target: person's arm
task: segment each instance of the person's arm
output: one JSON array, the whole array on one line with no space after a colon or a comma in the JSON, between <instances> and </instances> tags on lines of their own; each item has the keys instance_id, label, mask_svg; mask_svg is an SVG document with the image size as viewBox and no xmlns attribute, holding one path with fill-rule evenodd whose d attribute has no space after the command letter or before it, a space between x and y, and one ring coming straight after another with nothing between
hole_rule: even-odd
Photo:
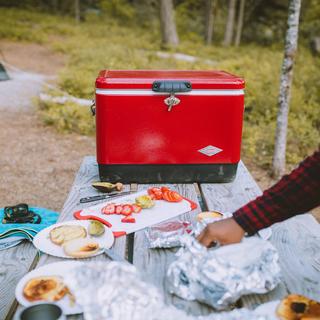
<instances>
[{"instance_id":1,"label":"person's arm","mask_svg":"<svg viewBox=\"0 0 320 320\"><path fill-rule=\"evenodd\" d=\"M246 232L251 235L262 229L271 225L289 218L295 215L304 213L320 205L320 151L317 151L311 156L305 159L299 166L288 175L283 176L281 180L272 187L266 190L263 195L250 202L233 213L233 218L208 225L198 238L200 242L207 246L216 240L223 244L239 242Z\"/></svg>"}]
</instances>

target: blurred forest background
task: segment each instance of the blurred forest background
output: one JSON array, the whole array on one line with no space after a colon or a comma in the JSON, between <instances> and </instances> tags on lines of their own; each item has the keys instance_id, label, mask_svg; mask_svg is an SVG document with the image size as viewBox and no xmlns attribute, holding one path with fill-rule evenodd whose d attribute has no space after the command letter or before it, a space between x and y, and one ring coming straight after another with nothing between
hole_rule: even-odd
<instances>
[{"instance_id":1,"label":"blurred forest background","mask_svg":"<svg viewBox=\"0 0 320 320\"><path fill-rule=\"evenodd\" d=\"M288 12L288 0L174 0L169 13L160 10L160 0L0 0L0 39L22 42L40 43L65 56L66 62L58 74L56 89L50 89L50 95L62 96L66 93L79 98L92 99L94 95L94 81L100 69L220 69L242 76L246 79L245 121L243 137L243 156L264 168L269 168L272 160L276 122L280 74L283 54ZM320 126L320 0L305 0L302 4L300 23L298 54L296 58L290 107L287 152L287 163L295 164L318 147ZM73 102L62 104L42 101L38 103L40 116L46 124L55 126L59 131L93 135L95 131L93 119L87 108L80 106ZM175 30L166 35L161 19L167 19L172 12Z\"/></svg>"}]
</instances>

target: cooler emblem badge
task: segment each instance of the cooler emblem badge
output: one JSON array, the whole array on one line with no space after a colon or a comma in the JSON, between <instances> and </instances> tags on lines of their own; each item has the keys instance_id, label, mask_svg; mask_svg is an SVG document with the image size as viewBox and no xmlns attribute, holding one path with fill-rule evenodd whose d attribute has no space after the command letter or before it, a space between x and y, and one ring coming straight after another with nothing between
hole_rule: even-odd
<instances>
[{"instance_id":1,"label":"cooler emblem badge","mask_svg":"<svg viewBox=\"0 0 320 320\"><path fill-rule=\"evenodd\" d=\"M210 145L207 146L203 148L198 150L198 152L199 152L205 155L210 157L216 154L222 152L220 151L224 151L223 150L217 147Z\"/></svg>"}]
</instances>

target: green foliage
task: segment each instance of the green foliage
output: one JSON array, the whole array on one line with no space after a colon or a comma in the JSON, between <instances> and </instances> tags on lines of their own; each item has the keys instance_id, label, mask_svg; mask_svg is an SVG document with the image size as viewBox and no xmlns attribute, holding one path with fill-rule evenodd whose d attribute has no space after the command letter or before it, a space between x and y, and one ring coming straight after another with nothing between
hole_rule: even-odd
<instances>
[{"instance_id":1,"label":"green foliage","mask_svg":"<svg viewBox=\"0 0 320 320\"><path fill-rule=\"evenodd\" d=\"M201 36L186 36L177 50L201 58L193 63L172 59L159 58L156 53L161 47L159 32L157 28L144 28L120 23L122 18L114 19L104 14L93 19L88 19L79 25L74 24L73 19L23 11L4 10L0 11L0 37L30 41L40 41L50 44L54 50L65 53L68 57L68 63L59 75L58 83L61 88L74 96L90 99L94 98L94 81L100 69L186 69L193 70L216 69L225 70L243 76L246 81L246 106L243 139L243 153L265 167L269 166L272 159L279 87L280 72L283 56L283 48L278 45L260 47L256 45L244 45L238 48L223 48L216 46L203 46ZM290 107L287 154L288 162L296 163L318 146L320 125L320 60L311 55L308 49L300 46L294 70L294 80ZM92 117L87 108L77 106L73 104L63 106L51 103L40 105L40 113L45 123L53 125L61 131L73 131L83 134L91 134L95 131ZM181 3L180 12L188 10ZM122 2L114 1L112 5L116 6ZM206 60L212 60L210 65ZM10 30L4 33L4 29Z\"/></svg>"},{"instance_id":2,"label":"green foliage","mask_svg":"<svg viewBox=\"0 0 320 320\"><path fill-rule=\"evenodd\" d=\"M90 113L88 108L70 102L65 104L64 105L52 102L42 102L38 102L40 116L46 125L52 125L60 132L75 132L84 135L93 135L95 131L95 126L94 119Z\"/></svg>"},{"instance_id":3,"label":"green foliage","mask_svg":"<svg viewBox=\"0 0 320 320\"><path fill-rule=\"evenodd\" d=\"M128 2L124 0L101 0L100 3L100 7L104 13L105 12L109 17L114 17L122 19L124 21L128 22L128 21L133 19L135 15L135 11L132 5L128 4Z\"/></svg>"},{"instance_id":4,"label":"green foliage","mask_svg":"<svg viewBox=\"0 0 320 320\"><path fill-rule=\"evenodd\" d=\"M62 19L52 15L22 10L12 9L0 9L0 39L9 39L17 41L30 41L40 43L48 42L51 36L61 36L72 35L73 29L73 20L66 17Z\"/></svg>"}]
</instances>

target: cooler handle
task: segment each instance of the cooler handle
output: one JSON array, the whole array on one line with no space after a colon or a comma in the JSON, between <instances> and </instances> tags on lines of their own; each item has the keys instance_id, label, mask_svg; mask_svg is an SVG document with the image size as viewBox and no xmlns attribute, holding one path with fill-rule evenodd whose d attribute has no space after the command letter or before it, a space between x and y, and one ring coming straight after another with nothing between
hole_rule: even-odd
<instances>
[{"instance_id":1,"label":"cooler handle","mask_svg":"<svg viewBox=\"0 0 320 320\"><path fill-rule=\"evenodd\" d=\"M153 82L152 89L155 92L176 93L181 92L188 92L192 90L192 86L190 82L191 81L179 80L157 80Z\"/></svg>"},{"instance_id":2,"label":"cooler handle","mask_svg":"<svg viewBox=\"0 0 320 320\"><path fill-rule=\"evenodd\" d=\"M164 102L168 107L168 111L171 111L173 106L174 106L180 103L180 99L178 99L175 95L176 93L183 92L188 92L192 90L192 86L190 82L189 81L181 80L157 80L153 82L152 89L154 92L158 92L162 93L162 92L171 94L170 95L170 96L165 99L164 98Z\"/></svg>"},{"instance_id":3,"label":"cooler handle","mask_svg":"<svg viewBox=\"0 0 320 320\"><path fill-rule=\"evenodd\" d=\"M93 98L92 103L90 106L90 109L93 117L94 115L95 117L96 111L95 98L94 100Z\"/></svg>"}]
</instances>

